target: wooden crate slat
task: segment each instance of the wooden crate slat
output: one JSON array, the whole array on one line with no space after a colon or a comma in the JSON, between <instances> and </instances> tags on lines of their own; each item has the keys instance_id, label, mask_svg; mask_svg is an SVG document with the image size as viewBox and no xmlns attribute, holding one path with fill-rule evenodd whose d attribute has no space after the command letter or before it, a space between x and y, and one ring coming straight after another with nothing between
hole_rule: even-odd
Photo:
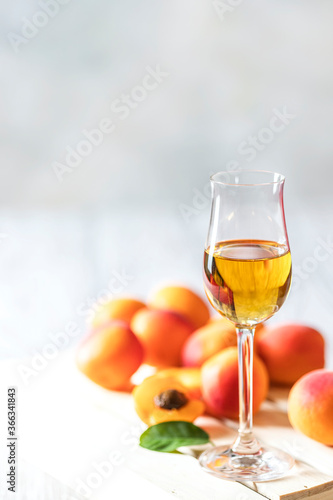
<instances>
[{"instance_id":1,"label":"wooden crate slat","mask_svg":"<svg viewBox=\"0 0 333 500\"><path fill-rule=\"evenodd\" d=\"M20 399L20 453L22 458L33 458L36 466L53 474L59 481L73 487L76 478L91 472L91 461L104 459L104 445L121 446L120 435L127 429L136 436L137 428L144 427L134 412L131 396L104 390L91 383L78 373L73 364L73 353L68 352L59 356L37 380L26 387L18 380ZM251 483L243 484L225 481L210 475L201 470L194 458L149 452L140 448L126 449L126 464L116 472L126 477L132 477L135 484L151 484L151 492L160 490L162 496L168 495L172 498L198 500L204 498L230 500L304 500L333 500L333 449L317 443L294 431L288 422L285 395L274 392L254 419L255 433L262 442L287 451L297 458L297 466L285 477L279 480L263 483ZM200 417L196 423L206 429L216 445L233 443L237 430L237 422L222 422L209 417ZM68 462L56 459L60 445L49 431L54 428L62 428L62 436L66 441L66 454L71 457L70 471L67 466ZM115 474L105 486L105 499L114 488ZM38 422L35 417L36 406L39 410ZM82 450L82 438L87 447ZM39 403L43 393L43 405ZM68 412L63 415L62 408ZM98 436L104 436L101 442Z\"/></svg>"},{"instance_id":2,"label":"wooden crate slat","mask_svg":"<svg viewBox=\"0 0 333 500\"><path fill-rule=\"evenodd\" d=\"M333 478L332 478L305 464L297 462L294 467L287 476L281 479L273 481L260 483L247 483L247 485L255 491L265 496L271 500L299 500L305 498L311 498L316 495L324 494L329 496L327 498L333 498Z\"/></svg>"}]
</instances>

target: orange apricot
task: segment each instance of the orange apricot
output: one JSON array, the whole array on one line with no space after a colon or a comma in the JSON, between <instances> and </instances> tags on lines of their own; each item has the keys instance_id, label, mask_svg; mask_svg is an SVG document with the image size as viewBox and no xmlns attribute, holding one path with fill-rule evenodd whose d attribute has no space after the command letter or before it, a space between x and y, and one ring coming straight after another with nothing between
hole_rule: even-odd
<instances>
[{"instance_id":1,"label":"orange apricot","mask_svg":"<svg viewBox=\"0 0 333 500\"><path fill-rule=\"evenodd\" d=\"M131 327L134 332L142 343L145 350L145 362L150 365L160 367L180 366L181 360L181 350L184 343L193 330L192 326L182 317L175 313L170 311L154 310L145 308L138 311L134 316L131 322Z\"/></svg>"},{"instance_id":2,"label":"orange apricot","mask_svg":"<svg viewBox=\"0 0 333 500\"><path fill-rule=\"evenodd\" d=\"M266 330L267 326L265 323L260 323L262 324L258 324L255 329L254 340L254 352L258 353L258 346L259 340L264 334Z\"/></svg>"},{"instance_id":3,"label":"orange apricot","mask_svg":"<svg viewBox=\"0 0 333 500\"><path fill-rule=\"evenodd\" d=\"M191 397L201 399L201 369L194 367L173 367L160 370L156 373L156 377L173 378L179 381L187 390L191 396Z\"/></svg>"},{"instance_id":4,"label":"orange apricot","mask_svg":"<svg viewBox=\"0 0 333 500\"><path fill-rule=\"evenodd\" d=\"M227 347L204 363L201 369L202 377L202 392L204 401L209 412L213 415L219 417L238 418L239 412L238 383L238 356L237 347ZM254 354L253 361L253 413L257 412L267 395L269 383L269 379L267 371L263 362Z\"/></svg>"},{"instance_id":5,"label":"orange apricot","mask_svg":"<svg viewBox=\"0 0 333 500\"><path fill-rule=\"evenodd\" d=\"M187 421L192 422L198 417L204 413L205 406L203 402L197 399L193 399L187 389L172 377L159 377L154 375L147 378L138 386L133 390L133 394L135 409L140 419L148 425L153 425L168 421Z\"/></svg>"},{"instance_id":6,"label":"orange apricot","mask_svg":"<svg viewBox=\"0 0 333 500\"><path fill-rule=\"evenodd\" d=\"M76 359L76 363L80 371L86 375L91 380L105 388L113 390L123 390L128 387L130 378L140 366L143 360L144 353L142 345L127 324L124 322L114 320L107 325L91 332L82 342L78 347Z\"/></svg>"},{"instance_id":7,"label":"orange apricot","mask_svg":"<svg viewBox=\"0 0 333 500\"><path fill-rule=\"evenodd\" d=\"M149 303L149 306L155 309L167 310L176 312L181 315L192 324L193 328L198 328L204 325L209 320L210 312L204 300L191 290L185 287L177 286L168 286L158 290L152 297Z\"/></svg>"},{"instance_id":8,"label":"orange apricot","mask_svg":"<svg viewBox=\"0 0 333 500\"><path fill-rule=\"evenodd\" d=\"M212 356L227 347L237 345L237 337L235 327L227 320L216 320L215 322L209 323L192 333L185 343L182 350L182 362L185 367L199 367Z\"/></svg>"},{"instance_id":9,"label":"orange apricot","mask_svg":"<svg viewBox=\"0 0 333 500\"><path fill-rule=\"evenodd\" d=\"M216 322L221 322L221 324L223 323L226 325L232 326L233 324L232 322L223 316L221 315L215 315L211 317L210 317L206 325L209 325Z\"/></svg>"},{"instance_id":10,"label":"orange apricot","mask_svg":"<svg viewBox=\"0 0 333 500\"><path fill-rule=\"evenodd\" d=\"M324 340L321 334L316 330L305 325L290 323L273 326L267 326L259 337L256 345L258 354L264 362L268 370L271 381L277 384L292 385L304 374L315 369L319 369L324 367Z\"/></svg>"},{"instance_id":11,"label":"orange apricot","mask_svg":"<svg viewBox=\"0 0 333 500\"><path fill-rule=\"evenodd\" d=\"M300 431L307 436L321 443L328 445L333 446L333 371L319 369L310 372L300 378L294 385L289 393L288 406L288 414L291 425L296 429Z\"/></svg>"},{"instance_id":12,"label":"orange apricot","mask_svg":"<svg viewBox=\"0 0 333 500\"><path fill-rule=\"evenodd\" d=\"M119 320L124 321L129 324L132 318L137 311L146 306L143 302L130 298L117 298L103 304L98 308L94 317L92 323L94 327L98 327L107 323L113 320Z\"/></svg>"}]
</instances>

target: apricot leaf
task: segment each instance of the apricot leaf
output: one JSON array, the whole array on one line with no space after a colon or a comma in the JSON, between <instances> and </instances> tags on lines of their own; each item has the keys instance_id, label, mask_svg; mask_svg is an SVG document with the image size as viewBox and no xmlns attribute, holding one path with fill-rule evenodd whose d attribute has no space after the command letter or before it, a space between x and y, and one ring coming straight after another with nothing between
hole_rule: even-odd
<instances>
[{"instance_id":1,"label":"apricot leaf","mask_svg":"<svg viewBox=\"0 0 333 500\"><path fill-rule=\"evenodd\" d=\"M140 446L150 450L162 452L172 452L183 446L187 446L200 445L209 442L209 435L202 429L189 422L183 421L170 421L157 424L150 427L140 436Z\"/></svg>"}]
</instances>

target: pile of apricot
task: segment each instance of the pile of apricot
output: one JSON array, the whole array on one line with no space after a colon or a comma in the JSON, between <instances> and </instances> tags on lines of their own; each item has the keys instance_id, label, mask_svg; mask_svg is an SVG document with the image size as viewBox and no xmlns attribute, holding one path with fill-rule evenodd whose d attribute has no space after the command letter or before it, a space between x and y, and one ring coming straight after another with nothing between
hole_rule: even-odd
<instances>
[{"instance_id":1,"label":"pile of apricot","mask_svg":"<svg viewBox=\"0 0 333 500\"><path fill-rule=\"evenodd\" d=\"M224 318L210 318L207 302L191 290L180 286L169 286L158 289L146 303L133 298L118 298L105 303L97 310L89 333L79 346L76 359L78 368L90 379L106 389L127 391L133 388L131 378L143 363L155 367L155 373L144 380L132 390L136 412L143 422L149 425L171 420L193 421L205 412L216 417L239 418L237 339L235 326ZM289 323L275 326L258 325L255 335L253 369L253 411L258 411L268 392L269 384L282 384L290 387L294 384L289 396L289 418L292 425L308 436L327 444L333 444L331 424L333 420L333 372L324 369L324 339L318 331L305 325Z\"/></svg>"}]
</instances>

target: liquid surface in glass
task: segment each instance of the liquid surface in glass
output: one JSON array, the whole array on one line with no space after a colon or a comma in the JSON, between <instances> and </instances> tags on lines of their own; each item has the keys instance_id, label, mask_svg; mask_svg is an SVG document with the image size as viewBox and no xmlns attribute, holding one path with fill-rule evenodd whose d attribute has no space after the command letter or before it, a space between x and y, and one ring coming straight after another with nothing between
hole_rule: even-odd
<instances>
[{"instance_id":1,"label":"liquid surface in glass","mask_svg":"<svg viewBox=\"0 0 333 500\"><path fill-rule=\"evenodd\" d=\"M231 240L217 243L214 248L208 248L204 255L204 281L206 293L211 304L224 316L239 326L253 326L267 319L279 310L288 295L291 281L291 257L289 249L285 246L271 241L257 240Z\"/></svg>"}]
</instances>

